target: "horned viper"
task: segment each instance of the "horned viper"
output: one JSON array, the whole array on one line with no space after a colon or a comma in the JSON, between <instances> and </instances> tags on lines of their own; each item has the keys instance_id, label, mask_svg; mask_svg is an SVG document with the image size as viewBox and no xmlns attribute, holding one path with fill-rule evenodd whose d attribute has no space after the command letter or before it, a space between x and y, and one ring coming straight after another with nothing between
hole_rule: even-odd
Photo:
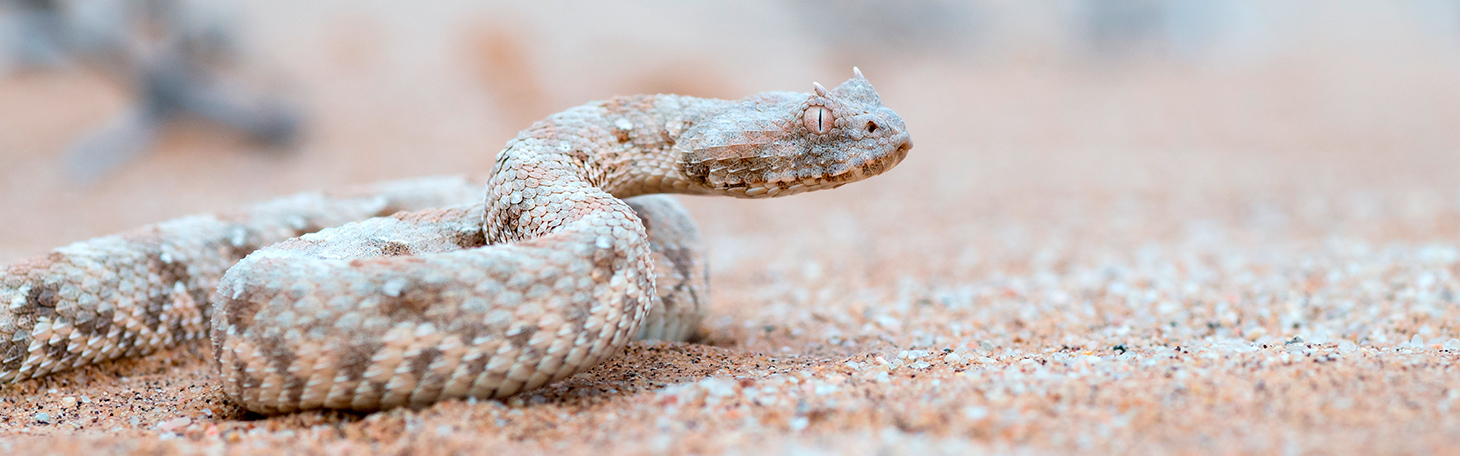
<instances>
[{"instance_id":1,"label":"horned viper","mask_svg":"<svg viewBox=\"0 0 1460 456\"><path fill-rule=\"evenodd\" d=\"M209 335L225 396L250 410L267 414L322 408L369 411L463 397L498 398L560 380L614 355L632 338L682 339L694 332L707 301L708 279L696 226L677 202L661 193L767 198L836 187L885 172L902 161L913 145L901 117L883 105L871 84L856 70L853 78L831 90L815 83L813 93L769 92L734 101L671 95L624 96L579 106L538 121L507 144L484 182L452 177L382 183L338 192L295 195L232 212L186 217L69 245L0 269L0 381L17 382L100 361L144 354Z\"/></svg>"}]
</instances>

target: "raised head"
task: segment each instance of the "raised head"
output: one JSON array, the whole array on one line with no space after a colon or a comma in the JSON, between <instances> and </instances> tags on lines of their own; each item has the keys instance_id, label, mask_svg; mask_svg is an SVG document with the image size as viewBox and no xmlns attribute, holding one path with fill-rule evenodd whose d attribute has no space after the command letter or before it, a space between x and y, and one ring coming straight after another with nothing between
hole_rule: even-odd
<instances>
[{"instance_id":1,"label":"raised head","mask_svg":"<svg viewBox=\"0 0 1460 456\"><path fill-rule=\"evenodd\" d=\"M827 188L833 188L882 173L901 162L912 146L911 138L901 118L892 110L883 106L876 91L855 67L854 76L832 90L813 82L813 93L767 92L746 98L726 109L696 123L681 136L675 147L682 155L683 174L699 186L698 192L750 198L780 196Z\"/></svg>"}]
</instances>

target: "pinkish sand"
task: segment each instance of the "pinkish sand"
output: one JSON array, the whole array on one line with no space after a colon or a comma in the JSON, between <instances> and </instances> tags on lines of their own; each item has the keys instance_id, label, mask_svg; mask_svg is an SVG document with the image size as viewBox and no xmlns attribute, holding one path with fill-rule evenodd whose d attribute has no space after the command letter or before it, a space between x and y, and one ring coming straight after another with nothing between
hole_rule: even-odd
<instances>
[{"instance_id":1,"label":"pinkish sand","mask_svg":"<svg viewBox=\"0 0 1460 456\"><path fill-rule=\"evenodd\" d=\"M1042 75L933 62L896 68L862 67L913 131L917 146L905 163L885 176L841 189L772 201L685 198L706 232L712 268L713 304L698 343L635 343L621 357L559 383L503 401L458 402L365 415L311 412L266 418L246 415L220 395L205 343L0 387L0 453L414 454L505 453L613 454L1330 453L1454 453L1460 440L1460 196L1456 90L1422 83L1460 71L1442 64L1399 68L1359 106L1325 84L1332 68L1277 65L1219 76L1163 67L1093 76L1056 69ZM770 77L731 85L691 69L648 77L631 67L607 70L609 82L540 100L494 105L491 82L529 76L497 74L453 99L371 92L392 82L347 74L391 62L345 44L323 63L294 69L317 79L310 100L321 108L309 143L299 155L266 155L206 127L173 132L160 147L93 188L71 188L57 169L56 150L124 105L125 97L94 77L67 71L9 79L0 88L0 261L10 261L69 242L187 213L221 209L280 194L385 178L482 171L518 124L595 96L669 88L727 97L764 89L806 89ZM320 32L371 28L369 20ZM845 69L814 70L825 83Z\"/></svg>"}]
</instances>

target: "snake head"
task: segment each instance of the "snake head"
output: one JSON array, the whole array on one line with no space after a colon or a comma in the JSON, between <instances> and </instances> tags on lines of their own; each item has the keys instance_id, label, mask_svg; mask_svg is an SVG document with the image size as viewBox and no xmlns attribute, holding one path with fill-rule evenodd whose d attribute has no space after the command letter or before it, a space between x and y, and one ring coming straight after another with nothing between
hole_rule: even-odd
<instances>
[{"instance_id":1,"label":"snake head","mask_svg":"<svg viewBox=\"0 0 1460 456\"><path fill-rule=\"evenodd\" d=\"M813 82L814 93L769 92L751 96L701 120L685 131L676 146L682 154L684 173L706 193L752 198L782 196L839 186L880 174L900 163L912 147L912 141L902 119L892 110L883 106L875 89L855 67L854 76L832 90Z\"/></svg>"}]
</instances>

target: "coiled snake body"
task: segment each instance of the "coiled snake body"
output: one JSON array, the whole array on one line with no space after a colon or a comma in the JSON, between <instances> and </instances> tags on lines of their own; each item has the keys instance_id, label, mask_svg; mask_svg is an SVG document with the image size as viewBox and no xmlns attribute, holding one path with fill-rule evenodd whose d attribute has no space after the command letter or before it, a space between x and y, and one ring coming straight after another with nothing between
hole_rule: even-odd
<instances>
[{"instance_id":1,"label":"coiled snake body","mask_svg":"<svg viewBox=\"0 0 1460 456\"><path fill-rule=\"evenodd\" d=\"M904 158L912 143L900 117L882 105L874 89L859 73L832 91L815 84L815 93L769 92L734 101L667 95L626 96L580 106L539 121L508 143L487 180L484 200L479 185L460 178L438 178L380 184L333 194L296 195L235 212L182 218L75 244L6 266L0 274L0 381L20 381L104 360L140 355L209 334L226 396L250 410L267 414L321 408L369 411L463 397L503 397L575 374L616 353L633 337L681 339L694 332L707 298L707 276L695 226L675 200L654 193L773 197L838 186L886 171Z\"/></svg>"}]
</instances>

